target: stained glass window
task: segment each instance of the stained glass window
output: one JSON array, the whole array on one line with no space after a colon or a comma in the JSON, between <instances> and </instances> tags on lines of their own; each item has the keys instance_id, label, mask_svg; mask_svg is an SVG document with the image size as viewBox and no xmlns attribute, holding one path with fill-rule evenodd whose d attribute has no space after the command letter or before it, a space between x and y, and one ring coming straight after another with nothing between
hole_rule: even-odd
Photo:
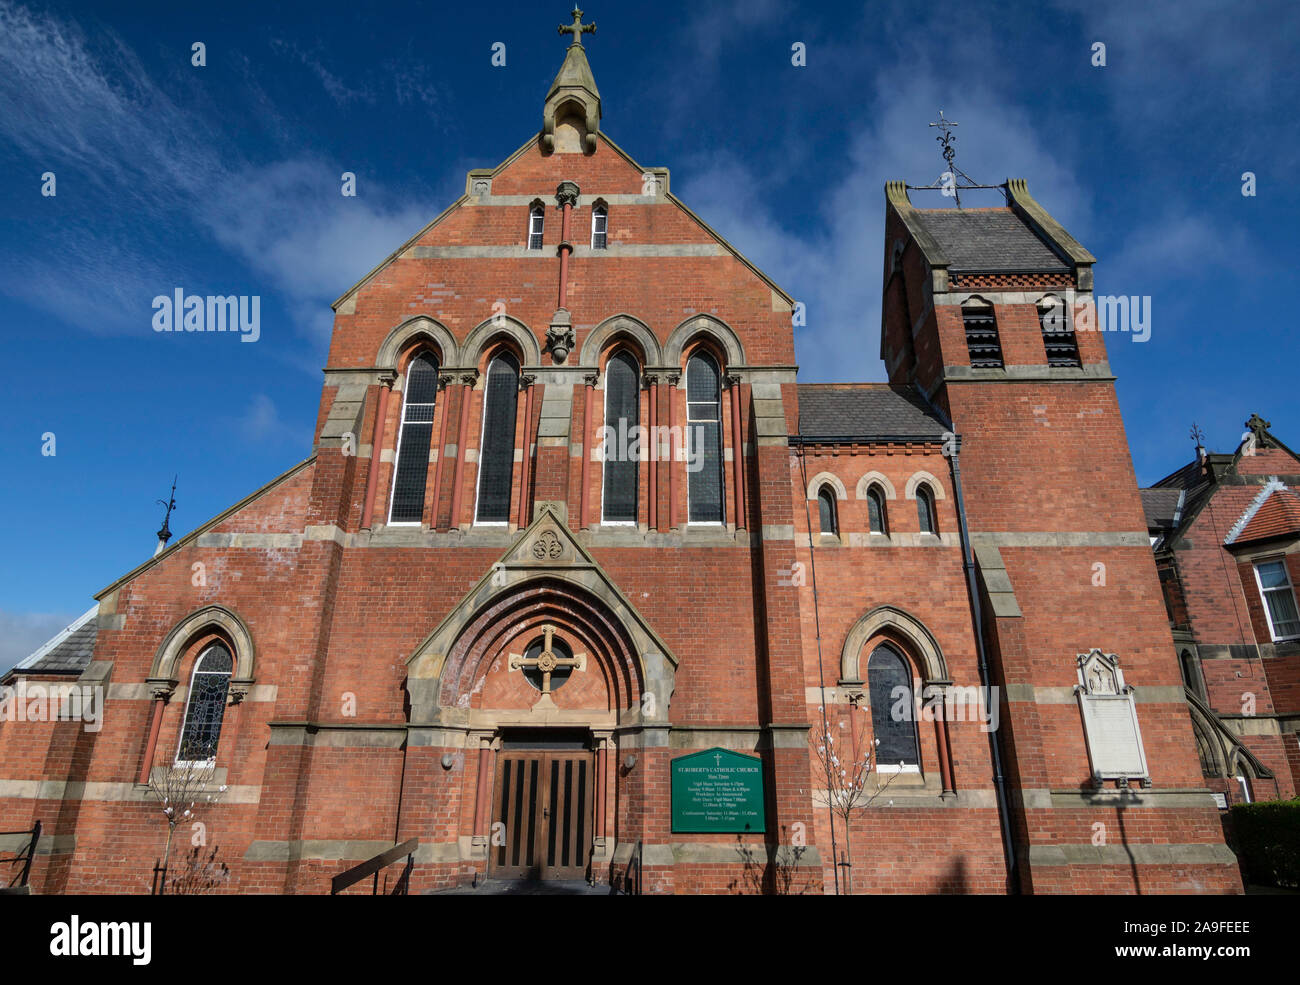
<instances>
[{"instance_id":1,"label":"stained glass window","mask_svg":"<svg viewBox=\"0 0 1300 985\"><path fill-rule=\"evenodd\" d=\"M479 459L479 477L476 521L480 523L506 523L509 515L514 464L516 414L519 383L519 366L512 355L504 353L494 358L489 367L484 397L485 403Z\"/></svg>"},{"instance_id":2,"label":"stained glass window","mask_svg":"<svg viewBox=\"0 0 1300 985\"><path fill-rule=\"evenodd\" d=\"M230 652L224 644L216 643L204 650L196 662L190 686L176 762L211 762L215 757L220 735L229 684L233 668L233 660Z\"/></svg>"},{"instance_id":3,"label":"stained glass window","mask_svg":"<svg viewBox=\"0 0 1300 985\"><path fill-rule=\"evenodd\" d=\"M697 353L688 360L686 376L687 390L688 522L725 522L723 502L724 489L721 408L720 371L716 361L706 353Z\"/></svg>"},{"instance_id":4,"label":"stained glass window","mask_svg":"<svg viewBox=\"0 0 1300 985\"><path fill-rule=\"evenodd\" d=\"M880 771L919 766L919 759L915 723L915 708L911 675L906 661L889 645L880 645L871 655L868 665L868 681L874 737L877 741L874 748L875 764Z\"/></svg>"},{"instance_id":5,"label":"stained glass window","mask_svg":"<svg viewBox=\"0 0 1300 985\"><path fill-rule=\"evenodd\" d=\"M887 534L885 506L883 498L878 487L872 485L867 494L869 519L869 529L871 533Z\"/></svg>"},{"instance_id":6,"label":"stained glass window","mask_svg":"<svg viewBox=\"0 0 1300 985\"><path fill-rule=\"evenodd\" d=\"M414 358L408 368L403 397L403 408L397 446L390 523L419 522L423 519L424 500L437 390L438 366L432 355L424 352Z\"/></svg>"},{"instance_id":7,"label":"stained glass window","mask_svg":"<svg viewBox=\"0 0 1300 985\"><path fill-rule=\"evenodd\" d=\"M828 486L823 486L818 493L820 528L822 534L837 534L836 513L833 490Z\"/></svg>"},{"instance_id":8,"label":"stained glass window","mask_svg":"<svg viewBox=\"0 0 1300 985\"><path fill-rule=\"evenodd\" d=\"M919 528L922 533L937 533L934 504L932 494L924 485L917 487L916 494Z\"/></svg>"},{"instance_id":9,"label":"stained glass window","mask_svg":"<svg viewBox=\"0 0 1300 985\"><path fill-rule=\"evenodd\" d=\"M609 358L606 370L605 418L606 432L603 469L603 520L607 522L635 522L637 518L637 495L639 457L631 454L631 437L639 419L639 375L637 364L627 352L622 351Z\"/></svg>"}]
</instances>

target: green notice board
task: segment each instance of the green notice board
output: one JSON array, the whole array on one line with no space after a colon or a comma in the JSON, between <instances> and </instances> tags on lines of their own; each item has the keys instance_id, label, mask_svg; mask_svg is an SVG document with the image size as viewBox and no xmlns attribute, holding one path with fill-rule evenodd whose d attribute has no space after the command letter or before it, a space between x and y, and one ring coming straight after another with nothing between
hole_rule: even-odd
<instances>
[{"instance_id":1,"label":"green notice board","mask_svg":"<svg viewBox=\"0 0 1300 985\"><path fill-rule=\"evenodd\" d=\"M761 758L714 748L674 759L671 763L671 791L672 831L677 832L718 833L766 831Z\"/></svg>"}]
</instances>

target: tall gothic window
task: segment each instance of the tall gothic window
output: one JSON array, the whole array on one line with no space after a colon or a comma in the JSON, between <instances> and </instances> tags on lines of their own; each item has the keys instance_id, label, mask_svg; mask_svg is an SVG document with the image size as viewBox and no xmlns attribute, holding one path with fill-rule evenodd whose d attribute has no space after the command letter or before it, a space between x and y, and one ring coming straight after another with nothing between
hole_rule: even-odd
<instances>
[{"instance_id":1,"label":"tall gothic window","mask_svg":"<svg viewBox=\"0 0 1300 985\"><path fill-rule=\"evenodd\" d=\"M639 375L637 364L626 351L620 351L609 359L606 370L605 414L606 436L604 445L602 521L609 523L635 523L637 519L638 456L629 455L630 438L639 421Z\"/></svg>"},{"instance_id":2,"label":"tall gothic window","mask_svg":"<svg viewBox=\"0 0 1300 985\"><path fill-rule=\"evenodd\" d=\"M429 353L421 353L412 360L408 368L403 394L403 406L397 444L389 523L418 523L422 520L428 464L437 391L438 368L436 360ZM372 451L372 465L378 461L378 449Z\"/></svg>"},{"instance_id":3,"label":"tall gothic window","mask_svg":"<svg viewBox=\"0 0 1300 985\"><path fill-rule=\"evenodd\" d=\"M530 208L528 234L528 250L541 250L543 246L543 236L545 207L540 203L536 203Z\"/></svg>"},{"instance_id":4,"label":"tall gothic window","mask_svg":"<svg viewBox=\"0 0 1300 985\"><path fill-rule=\"evenodd\" d=\"M229 649L222 643L215 643L204 650L196 662L191 681L176 759L178 763L201 763L214 761L219 740L229 684L233 669L233 660Z\"/></svg>"},{"instance_id":5,"label":"tall gothic window","mask_svg":"<svg viewBox=\"0 0 1300 985\"><path fill-rule=\"evenodd\" d=\"M509 515L514 461L516 416L519 381L519 367L513 356L507 352L494 357L489 366L484 394L485 405L480 446L476 523L506 523Z\"/></svg>"},{"instance_id":6,"label":"tall gothic window","mask_svg":"<svg viewBox=\"0 0 1300 985\"><path fill-rule=\"evenodd\" d=\"M869 527L870 532L876 534L887 534L887 519L884 498L878 486L872 485L867 492Z\"/></svg>"},{"instance_id":7,"label":"tall gothic window","mask_svg":"<svg viewBox=\"0 0 1300 985\"><path fill-rule=\"evenodd\" d=\"M868 680L875 745L876 769L881 772L918 771L919 756L915 723L915 706L911 676L908 664L899 653L886 643L875 648L868 662Z\"/></svg>"},{"instance_id":8,"label":"tall gothic window","mask_svg":"<svg viewBox=\"0 0 1300 985\"><path fill-rule=\"evenodd\" d=\"M591 249L606 249L607 241L608 207L603 203L598 203L593 207L592 214Z\"/></svg>"},{"instance_id":9,"label":"tall gothic window","mask_svg":"<svg viewBox=\"0 0 1300 985\"><path fill-rule=\"evenodd\" d=\"M933 495L926 485L919 485L916 490L916 494L919 528L921 533L937 534L937 527Z\"/></svg>"},{"instance_id":10,"label":"tall gothic window","mask_svg":"<svg viewBox=\"0 0 1300 985\"><path fill-rule=\"evenodd\" d=\"M820 529L821 534L838 534L834 489L828 484L823 484L818 493Z\"/></svg>"},{"instance_id":11,"label":"tall gothic window","mask_svg":"<svg viewBox=\"0 0 1300 985\"><path fill-rule=\"evenodd\" d=\"M725 523L721 413L720 371L716 361L707 353L700 352L692 355L687 364L688 523Z\"/></svg>"}]
</instances>

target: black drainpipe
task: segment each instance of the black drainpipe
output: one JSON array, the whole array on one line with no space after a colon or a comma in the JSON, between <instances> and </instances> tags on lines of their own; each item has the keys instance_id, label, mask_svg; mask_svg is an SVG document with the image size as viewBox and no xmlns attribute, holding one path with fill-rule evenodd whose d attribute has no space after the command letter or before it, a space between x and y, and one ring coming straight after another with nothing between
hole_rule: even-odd
<instances>
[{"instance_id":1,"label":"black drainpipe","mask_svg":"<svg viewBox=\"0 0 1300 985\"><path fill-rule=\"evenodd\" d=\"M965 571L977 651L979 675L986 709L990 707L991 694L980 604L973 555L970 542L960 476L959 453L961 437L954 434L950 460L963 554L963 566ZM1016 895L1020 892L1018 869L999 743L996 731L990 731L989 735L994 769L994 780L1004 851L1007 863L1009 892Z\"/></svg>"}]
</instances>

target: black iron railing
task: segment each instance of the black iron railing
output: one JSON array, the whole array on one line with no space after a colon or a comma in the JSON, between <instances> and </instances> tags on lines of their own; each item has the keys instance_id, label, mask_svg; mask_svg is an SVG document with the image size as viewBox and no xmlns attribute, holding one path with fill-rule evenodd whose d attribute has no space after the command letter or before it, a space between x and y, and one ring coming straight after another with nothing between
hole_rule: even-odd
<instances>
[{"instance_id":1,"label":"black iron railing","mask_svg":"<svg viewBox=\"0 0 1300 985\"><path fill-rule=\"evenodd\" d=\"M379 895L379 872L405 855L406 861L392 889L385 892L384 895L408 895L410 875L413 868L413 855L418 846L418 839L410 839L355 866L333 877L331 885L331 895L336 895L368 876L373 876L372 895Z\"/></svg>"},{"instance_id":2,"label":"black iron railing","mask_svg":"<svg viewBox=\"0 0 1300 985\"><path fill-rule=\"evenodd\" d=\"M41 821L36 821L32 829L18 831L0 832L0 837L13 836L28 836L23 846L10 856L0 854L0 865L12 866L8 881L3 884L3 890L12 893L29 892L29 878L31 869L42 828Z\"/></svg>"}]
</instances>

